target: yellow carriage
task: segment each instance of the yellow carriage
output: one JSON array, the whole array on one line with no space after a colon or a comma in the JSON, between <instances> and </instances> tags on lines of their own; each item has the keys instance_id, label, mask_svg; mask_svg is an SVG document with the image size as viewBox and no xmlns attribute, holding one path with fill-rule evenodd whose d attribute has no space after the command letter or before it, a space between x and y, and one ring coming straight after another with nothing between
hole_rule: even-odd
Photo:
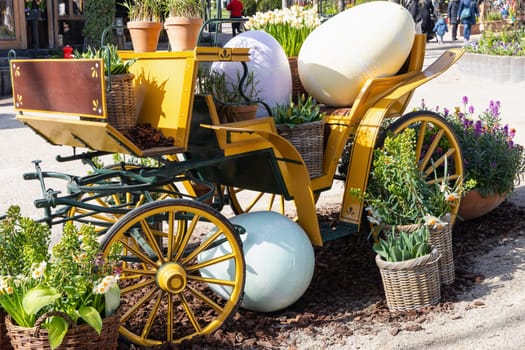
<instances>
[{"instance_id":1,"label":"yellow carriage","mask_svg":"<svg viewBox=\"0 0 525 350\"><path fill-rule=\"evenodd\" d=\"M124 60L137 59L130 69L134 75L138 123L150 125L172 139L174 144L142 148L107 120L107 94L103 60L10 60L14 103L18 119L52 144L85 149L62 160L88 160L106 154L127 154L140 158L154 158L155 165L116 165L102 169L95 168L91 175L77 176L42 171L37 163L35 172L23 176L41 181L44 197L34 202L46 211L45 221L52 225L71 220L92 223L100 228L102 245L106 254L112 245L119 243L123 246L121 335L128 341L143 346L153 346L181 342L197 335L213 332L233 314L242 300L246 269L240 237L244 228L233 224L220 212L229 199L237 213L250 210L251 206L241 192L249 190L257 201L267 194L271 203L278 197L295 205L297 222L306 233L312 245L321 246L325 241L358 231L363 215L363 202L349 194L349 188L365 190L371 165L372 153L380 137L381 125L386 118L398 118L390 127L396 132L413 126L418 132L417 146L421 169L431 176L433 168L447 160L454 172L450 179L461 177L463 171L461 153L455 136L444 120L430 111L420 111L403 114L415 89L443 72L460 58L463 50L449 50L422 72L426 37L417 34L412 50L401 71L395 76L367 80L351 108L327 109L323 169L322 176L311 178L300 154L289 142L278 134L272 116L221 125L212 96L194 94L199 63L217 61L246 62L249 58L248 49L199 47L192 51L143 53L119 52ZM316 200L321 193L333 187L340 157L349 140L353 141L347 173L338 177L345 182L341 209L340 226L335 230L322 230L316 214ZM234 271L228 279L205 277L198 271L228 260ZM68 194L60 194L45 188L45 179L58 176L68 182ZM222 255L205 260L201 253L218 246L227 246ZM229 288L228 296L224 297L215 292L213 285ZM428 144L424 133L431 127L436 137ZM196 194L195 185L205 186L205 194ZM438 153L438 145L449 145L443 153Z\"/></svg>"}]
</instances>

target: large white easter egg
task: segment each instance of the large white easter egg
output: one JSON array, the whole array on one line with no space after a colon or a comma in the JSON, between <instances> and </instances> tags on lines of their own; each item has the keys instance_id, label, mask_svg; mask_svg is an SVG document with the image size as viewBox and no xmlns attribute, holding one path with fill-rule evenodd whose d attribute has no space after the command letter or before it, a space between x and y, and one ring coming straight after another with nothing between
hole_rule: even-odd
<instances>
[{"instance_id":1,"label":"large white easter egg","mask_svg":"<svg viewBox=\"0 0 525 350\"><path fill-rule=\"evenodd\" d=\"M240 235L242 242L246 268L246 279L241 307L258 312L272 312L288 307L299 299L307 289L313 276L315 261L313 248L304 230L295 222L289 218L276 212L266 211L245 213L231 218L233 224L241 226L247 231ZM228 260L221 263L205 267L199 270L203 277L217 279L231 280L235 271L232 260ZM223 256L232 251L227 244L221 244L200 253L198 257L199 261L204 261ZM210 284L210 288L223 297L227 297L232 289L226 285Z\"/></svg>"},{"instance_id":2,"label":"large white easter egg","mask_svg":"<svg viewBox=\"0 0 525 350\"><path fill-rule=\"evenodd\" d=\"M409 55L415 37L415 24L408 10L396 3L387 1L374 1L359 5L344 11L326 21L314 30L306 39L302 46L298 56L298 72L302 83L306 90L319 102L336 107L350 106L355 99L366 80L370 78L391 76L397 73Z\"/></svg>"},{"instance_id":3,"label":"large white easter egg","mask_svg":"<svg viewBox=\"0 0 525 350\"><path fill-rule=\"evenodd\" d=\"M250 30L242 33L234 37L227 42L223 47L236 48L250 48L250 60L247 64L249 72L253 72L255 80L260 91L259 98L272 108L279 104L289 103L292 89L291 72L287 57L281 45L276 41L274 37L267 33L262 31L256 31ZM213 62L211 70L218 72L224 72L230 81L237 81L237 76L242 73L242 65L237 62ZM259 106L256 116L268 116L268 113L263 106Z\"/></svg>"}]
</instances>

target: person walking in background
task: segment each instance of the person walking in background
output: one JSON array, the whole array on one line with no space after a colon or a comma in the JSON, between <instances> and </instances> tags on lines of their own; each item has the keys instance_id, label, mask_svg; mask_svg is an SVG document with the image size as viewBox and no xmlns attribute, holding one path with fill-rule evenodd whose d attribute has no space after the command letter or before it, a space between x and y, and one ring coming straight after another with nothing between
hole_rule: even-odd
<instances>
[{"instance_id":1,"label":"person walking in background","mask_svg":"<svg viewBox=\"0 0 525 350\"><path fill-rule=\"evenodd\" d=\"M433 38L433 33L434 23L432 19L434 12L434 7L431 0L420 0L419 9L420 9L421 25L421 32L427 35L427 42Z\"/></svg>"},{"instance_id":2,"label":"person walking in background","mask_svg":"<svg viewBox=\"0 0 525 350\"><path fill-rule=\"evenodd\" d=\"M243 5L241 1L239 0L231 0L228 4L226 8L230 13L230 18L242 18L243 9ZM234 37L239 33L241 32L240 27L241 23L238 21L234 22L232 22L232 36Z\"/></svg>"},{"instance_id":3,"label":"person walking in background","mask_svg":"<svg viewBox=\"0 0 525 350\"><path fill-rule=\"evenodd\" d=\"M448 32L448 27L443 17L440 16L437 20L433 29L433 32L436 34L438 43L443 45L443 38L445 33Z\"/></svg>"},{"instance_id":4,"label":"person walking in background","mask_svg":"<svg viewBox=\"0 0 525 350\"><path fill-rule=\"evenodd\" d=\"M457 41L458 22L459 12L458 14L459 6L459 0L449 0L447 13L450 26L451 26L451 36L453 41Z\"/></svg>"},{"instance_id":5,"label":"person walking in background","mask_svg":"<svg viewBox=\"0 0 525 350\"><path fill-rule=\"evenodd\" d=\"M419 4L417 0L407 0L404 6L411 14L415 23L419 22L420 20L419 8Z\"/></svg>"},{"instance_id":6,"label":"person walking in background","mask_svg":"<svg viewBox=\"0 0 525 350\"><path fill-rule=\"evenodd\" d=\"M472 25L476 23L476 19L479 15L479 9L476 0L460 0L460 3L458 11L458 19L464 26L464 45L468 44L470 40L471 30Z\"/></svg>"}]
</instances>

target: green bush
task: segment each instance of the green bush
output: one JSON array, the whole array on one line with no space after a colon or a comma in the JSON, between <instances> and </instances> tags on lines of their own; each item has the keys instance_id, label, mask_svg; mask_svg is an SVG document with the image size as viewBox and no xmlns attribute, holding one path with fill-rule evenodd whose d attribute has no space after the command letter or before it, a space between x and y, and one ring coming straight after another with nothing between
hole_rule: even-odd
<instances>
[{"instance_id":1,"label":"green bush","mask_svg":"<svg viewBox=\"0 0 525 350\"><path fill-rule=\"evenodd\" d=\"M257 11L257 4L256 0L245 0L243 1L243 5L244 11L243 9L244 15L245 16L253 16Z\"/></svg>"},{"instance_id":2,"label":"green bush","mask_svg":"<svg viewBox=\"0 0 525 350\"><path fill-rule=\"evenodd\" d=\"M261 0L257 5L257 11L262 12L266 12L271 10L280 9L282 4L281 0Z\"/></svg>"},{"instance_id":3,"label":"green bush","mask_svg":"<svg viewBox=\"0 0 525 350\"><path fill-rule=\"evenodd\" d=\"M491 31L484 31L479 41L480 42L474 42L470 45L466 46L466 51L468 52L492 55L509 56L525 56L525 30L522 28L514 30L506 30L500 33L495 33Z\"/></svg>"},{"instance_id":4,"label":"green bush","mask_svg":"<svg viewBox=\"0 0 525 350\"><path fill-rule=\"evenodd\" d=\"M99 0L95 1L89 1L85 2L84 14L86 19L82 34L85 37L87 45L96 48L100 47L102 33L104 29L113 24L116 10L115 7L115 0Z\"/></svg>"}]
</instances>

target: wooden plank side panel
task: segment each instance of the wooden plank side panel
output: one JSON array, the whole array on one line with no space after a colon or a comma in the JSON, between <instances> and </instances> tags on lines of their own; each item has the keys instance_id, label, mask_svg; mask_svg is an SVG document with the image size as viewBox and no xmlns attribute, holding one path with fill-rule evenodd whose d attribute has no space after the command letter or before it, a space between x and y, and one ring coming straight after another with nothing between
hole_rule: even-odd
<instances>
[{"instance_id":1,"label":"wooden plank side panel","mask_svg":"<svg viewBox=\"0 0 525 350\"><path fill-rule=\"evenodd\" d=\"M10 60L13 91L14 108L19 111L33 111L66 114L89 117L106 118L105 106L104 75L102 60L55 59L57 60Z\"/></svg>"},{"instance_id":2,"label":"wooden plank side panel","mask_svg":"<svg viewBox=\"0 0 525 350\"><path fill-rule=\"evenodd\" d=\"M197 64L195 60L187 57L168 56L161 59L146 59L140 58L129 68L135 76L135 91L138 115L138 124L148 123L153 127L162 131L165 136L170 136L174 138L176 147L187 148L191 118L191 110L193 103L194 86L197 72Z\"/></svg>"}]
</instances>

